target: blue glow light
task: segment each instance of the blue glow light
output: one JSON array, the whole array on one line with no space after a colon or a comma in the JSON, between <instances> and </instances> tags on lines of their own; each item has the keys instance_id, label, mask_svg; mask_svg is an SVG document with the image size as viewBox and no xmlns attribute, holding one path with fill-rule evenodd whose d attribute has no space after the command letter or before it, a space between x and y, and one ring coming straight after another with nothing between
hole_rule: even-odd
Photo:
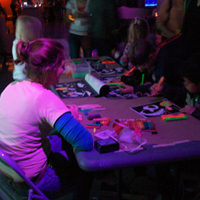
<instances>
[{"instance_id":1,"label":"blue glow light","mask_svg":"<svg viewBox=\"0 0 200 200\"><path fill-rule=\"evenodd\" d=\"M156 7L157 5L157 0L145 0L145 7Z\"/></svg>"}]
</instances>

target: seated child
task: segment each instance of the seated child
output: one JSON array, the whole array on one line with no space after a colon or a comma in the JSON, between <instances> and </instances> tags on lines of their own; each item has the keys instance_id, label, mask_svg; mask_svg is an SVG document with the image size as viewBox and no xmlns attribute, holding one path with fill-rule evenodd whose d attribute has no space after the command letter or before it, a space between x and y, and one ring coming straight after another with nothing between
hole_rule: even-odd
<instances>
[{"instance_id":1,"label":"seated child","mask_svg":"<svg viewBox=\"0 0 200 200\"><path fill-rule=\"evenodd\" d=\"M150 43L150 42L144 39L137 39L130 47L130 63L136 67L132 69L135 69L132 73L128 75L124 75L121 77L121 81L126 85L122 85L122 87L120 87L120 91L124 93L136 93L140 91L142 93L148 93L150 92L149 88L152 83L152 70L154 61L155 49Z\"/></svg>"},{"instance_id":2,"label":"seated child","mask_svg":"<svg viewBox=\"0 0 200 200\"><path fill-rule=\"evenodd\" d=\"M188 60L188 64L183 71L182 74L184 81L184 85L187 91L187 94L186 103L185 107L180 109L180 111L185 113L190 114L196 118L200 120L200 54L197 54Z\"/></svg>"},{"instance_id":3,"label":"seated child","mask_svg":"<svg viewBox=\"0 0 200 200\"><path fill-rule=\"evenodd\" d=\"M120 59L120 64L124 67L128 67L128 69L132 68L132 66L128 66L128 65L131 65L129 55L130 54L129 52L130 46L136 41L134 40L141 39L148 39L149 35L149 26L148 22L144 19L140 18L136 18L130 23L128 33L128 41L124 49L123 54Z\"/></svg>"}]
</instances>

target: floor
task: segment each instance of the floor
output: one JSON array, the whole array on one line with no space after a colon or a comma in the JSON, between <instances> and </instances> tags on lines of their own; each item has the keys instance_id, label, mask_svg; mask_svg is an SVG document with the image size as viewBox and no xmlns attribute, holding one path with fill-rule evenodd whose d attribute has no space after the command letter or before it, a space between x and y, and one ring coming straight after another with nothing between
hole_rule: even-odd
<instances>
[{"instance_id":1,"label":"floor","mask_svg":"<svg viewBox=\"0 0 200 200\"><path fill-rule=\"evenodd\" d=\"M164 200L161 196L157 190L155 178L155 174L154 167L149 166L145 174L136 177L133 171L133 168L124 169L122 175L122 199L125 200ZM110 172L104 172L98 173L92 187L90 198L90 200L116 200L118 196L117 195L117 182L118 172L119 171L115 170ZM62 38L68 39L68 29L63 20L56 20L51 22L46 22L45 25L44 37L51 38L64 39ZM12 58L11 56L7 63L9 69L6 71L1 70L1 64L0 67L0 95L3 90L12 80L12 73L13 69ZM14 33L14 28L12 24L12 21L8 21L6 26L10 29L10 33ZM70 194L58 199L61 200L71 200L71 194ZM192 200L191 195L187 198L186 197L182 200ZM167 200L171 199L164 199Z\"/></svg>"}]
</instances>

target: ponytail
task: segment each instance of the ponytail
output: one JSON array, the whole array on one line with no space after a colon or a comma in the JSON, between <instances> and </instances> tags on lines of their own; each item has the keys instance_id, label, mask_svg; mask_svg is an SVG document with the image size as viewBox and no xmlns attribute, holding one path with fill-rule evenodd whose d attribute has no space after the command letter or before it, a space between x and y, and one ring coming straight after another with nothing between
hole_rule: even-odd
<instances>
[{"instance_id":1,"label":"ponytail","mask_svg":"<svg viewBox=\"0 0 200 200\"><path fill-rule=\"evenodd\" d=\"M17 60L14 61L15 64L27 62L29 56L30 48L30 44L23 41L19 41L16 46Z\"/></svg>"}]
</instances>

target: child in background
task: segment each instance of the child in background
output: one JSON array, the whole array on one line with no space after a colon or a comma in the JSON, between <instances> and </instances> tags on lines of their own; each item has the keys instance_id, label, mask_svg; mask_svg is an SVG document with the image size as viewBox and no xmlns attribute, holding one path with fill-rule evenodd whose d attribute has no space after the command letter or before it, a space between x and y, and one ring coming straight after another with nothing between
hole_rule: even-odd
<instances>
[{"instance_id":1,"label":"child in background","mask_svg":"<svg viewBox=\"0 0 200 200\"><path fill-rule=\"evenodd\" d=\"M196 55L189 59L188 62L188 66L183 70L182 74L184 81L184 85L187 91L187 94L186 103L185 107L180 109L180 111L185 113L190 114L196 118L200 120L200 54L196 54Z\"/></svg>"},{"instance_id":2,"label":"child in background","mask_svg":"<svg viewBox=\"0 0 200 200\"><path fill-rule=\"evenodd\" d=\"M119 88L121 92L126 93L136 93L140 91L142 94L147 92L147 93L151 92L148 90L152 83L152 72L154 61L155 52L155 48L152 46L150 42L144 39L137 39L130 47L130 51L129 49L130 55L130 61L133 66L135 66L135 70L134 70L132 75L127 75L129 76L123 75L120 80L126 84Z\"/></svg>"},{"instance_id":3,"label":"child in background","mask_svg":"<svg viewBox=\"0 0 200 200\"><path fill-rule=\"evenodd\" d=\"M69 0L66 5L66 9L67 21L70 25L69 30L69 37L70 57L73 58L79 58L80 56L80 49L82 46L84 57L91 57L92 51L91 45L90 28L90 16L89 9L90 1L92 0Z\"/></svg>"},{"instance_id":4,"label":"child in background","mask_svg":"<svg viewBox=\"0 0 200 200\"><path fill-rule=\"evenodd\" d=\"M15 39L13 42L12 52L14 63L13 79L16 80L24 80L26 77L25 70L24 72L25 64L26 63L21 62L17 59L16 44L21 40L25 42L30 42L43 36L43 26L40 20L34 17L26 16L20 16L17 18L16 25Z\"/></svg>"},{"instance_id":5,"label":"child in background","mask_svg":"<svg viewBox=\"0 0 200 200\"><path fill-rule=\"evenodd\" d=\"M148 22L144 19L140 18L135 18L131 23L129 27L128 36L128 42L125 47L122 57L120 59L120 64L124 67L126 67L127 65L129 70L130 69L134 66L129 66L129 51L130 47L134 42L137 39L148 39L149 35L149 26Z\"/></svg>"}]
</instances>

